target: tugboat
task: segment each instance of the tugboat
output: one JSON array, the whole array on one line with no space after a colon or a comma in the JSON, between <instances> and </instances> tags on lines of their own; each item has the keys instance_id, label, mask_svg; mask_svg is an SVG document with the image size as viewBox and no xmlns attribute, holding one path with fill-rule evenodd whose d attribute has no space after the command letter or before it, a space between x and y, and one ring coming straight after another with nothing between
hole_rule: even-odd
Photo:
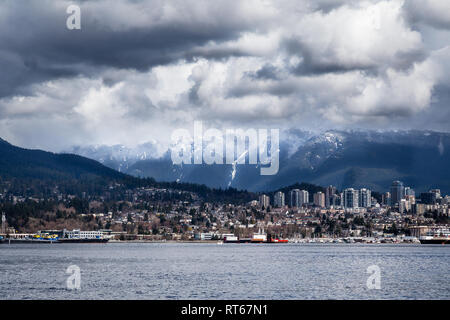
<instances>
[{"instance_id":1,"label":"tugboat","mask_svg":"<svg viewBox=\"0 0 450 320\"><path fill-rule=\"evenodd\" d=\"M265 242L270 243L287 243L290 241L287 239L273 238L270 233L267 237L267 241Z\"/></svg>"},{"instance_id":2,"label":"tugboat","mask_svg":"<svg viewBox=\"0 0 450 320\"><path fill-rule=\"evenodd\" d=\"M450 233L449 229L441 228L443 229L436 229L432 231L427 232L427 235L425 236L420 237L419 240L421 244L450 244Z\"/></svg>"},{"instance_id":3,"label":"tugboat","mask_svg":"<svg viewBox=\"0 0 450 320\"><path fill-rule=\"evenodd\" d=\"M287 239L282 239L276 238L272 240L272 242L277 243L287 243L290 241Z\"/></svg>"}]
</instances>

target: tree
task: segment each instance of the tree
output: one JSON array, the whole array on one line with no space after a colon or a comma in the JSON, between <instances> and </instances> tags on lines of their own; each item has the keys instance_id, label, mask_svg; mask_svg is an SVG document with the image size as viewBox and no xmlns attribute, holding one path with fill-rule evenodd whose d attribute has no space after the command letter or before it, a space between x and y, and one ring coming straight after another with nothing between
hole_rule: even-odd
<instances>
[{"instance_id":1,"label":"tree","mask_svg":"<svg viewBox=\"0 0 450 320\"><path fill-rule=\"evenodd\" d=\"M315 227L314 234L315 234L320 236L322 232L322 229L320 225L318 225Z\"/></svg>"},{"instance_id":2,"label":"tree","mask_svg":"<svg viewBox=\"0 0 450 320\"><path fill-rule=\"evenodd\" d=\"M394 234L394 235L398 235L399 231L394 221L391 227L390 232Z\"/></svg>"}]
</instances>

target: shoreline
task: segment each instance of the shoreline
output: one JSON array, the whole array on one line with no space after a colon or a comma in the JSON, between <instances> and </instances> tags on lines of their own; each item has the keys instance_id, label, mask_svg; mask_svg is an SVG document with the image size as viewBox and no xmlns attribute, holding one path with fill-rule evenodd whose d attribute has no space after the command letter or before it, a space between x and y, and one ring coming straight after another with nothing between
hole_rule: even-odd
<instances>
[{"instance_id":1,"label":"shoreline","mask_svg":"<svg viewBox=\"0 0 450 320\"><path fill-rule=\"evenodd\" d=\"M324 241L326 242L318 242L320 241L312 242L307 241L299 242L277 243L258 242L252 243L251 242L241 243L229 242L231 243L224 242L220 242L220 240L165 240L167 241L161 240L109 240L108 243L163 243L172 244L176 243L197 244L221 244L219 245L226 244L257 244L255 245L262 244L278 245L295 244L344 244L342 245L349 244L420 244L420 242L367 242L363 241L359 242L350 242L352 243L340 242L339 243Z\"/></svg>"},{"instance_id":2,"label":"shoreline","mask_svg":"<svg viewBox=\"0 0 450 320\"><path fill-rule=\"evenodd\" d=\"M307 239L295 240L283 243L273 242L225 242L222 240L135 240L125 240L109 239L108 241L102 242L102 244L111 243L135 243L176 244L212 244L216 245L231 244L268 244L272 245L293 244L340 244L344 245L349 244L388 244L390 245L395 244L399 245L404 244L424 244L419 241L413 241L409 240L405 241L379 240L374 241L373 239L367 240L359 238L360 239L352 239L349 241L333 239L329 238L320 239L306 238ZM19 240L9 242L7 238L6 240L0 242L0 244L51 244L54 242L46 241L24 241L23 243ZM93 244L98 242L79 242L85 244ZM63 242L54 241L55 244L63 244Z\"/></svg>"}]
</instances>

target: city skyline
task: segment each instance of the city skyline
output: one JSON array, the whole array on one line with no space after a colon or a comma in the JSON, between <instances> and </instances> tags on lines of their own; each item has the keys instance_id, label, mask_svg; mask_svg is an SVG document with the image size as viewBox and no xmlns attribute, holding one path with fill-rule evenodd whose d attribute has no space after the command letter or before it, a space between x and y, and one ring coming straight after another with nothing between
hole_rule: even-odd
<instances>
[{"instance_id":1,"label":"city skyline","mask_svg":"<svg viewBox=\"0 0 450 320\"><path fill-rule=\"evenodd\" d=\"M446 196L442 195L440 189L431 189L427 192L423 192L416 198L415 191L410 187L405 187L402 181L395 180L390 187L390 192L385 192L381 194L381 202L371 196L371 190L367 188L353 189L355 188L345 188L338 194L336 187L331 185L324 188L325 192L320 191L312 193L312 200L310 200L308 191L295 188L288 192L288 203L285 201L286 195L283 191L275 191L272 202L267 194L263 193L259 194L259 203L260 207L265 208L272 203L274 207L279 208L287 206L291 208L296 208L313 205L322 208L343 208L348 209L369 208L373 206L388 206L393 207L397 206L400 211L411 211L411 206L416 204L417 199L419 205L426 204L424 205L436 204L440 200L450 198L450 195ZM395 193L394 197L390 196Z\"/></svg>"}]
</instances>

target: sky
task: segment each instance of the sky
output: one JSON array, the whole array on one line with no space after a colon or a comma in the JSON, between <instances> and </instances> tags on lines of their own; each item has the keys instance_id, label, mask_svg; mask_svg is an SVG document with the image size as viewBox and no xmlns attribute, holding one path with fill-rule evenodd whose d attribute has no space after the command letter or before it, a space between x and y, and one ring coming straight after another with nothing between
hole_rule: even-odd
<instances>
[{"instance_id":1,"label":"sky","mask_svg":"<svg viewBox=\"0 0 450 320\"><path fill-rule=\"evenodd\" d=\"M130 146L151 141L163 144L168 143L173 130L181 128L192 129L194 121L202 121L205 127L224 128L272 128L322 131L330 129L421 130L450 131L450 0L369 1L343 0L263 0L227 1L185 0L181 1L137 0L96 1L3 0L0 4L0 137L16 145L55 151L65 150L74 145L107 145L122 144ZM65 24L70 15L66 11L71 4L79 5L81 15L81 29L69 30Z\"/></svg>"}]
</instances>

